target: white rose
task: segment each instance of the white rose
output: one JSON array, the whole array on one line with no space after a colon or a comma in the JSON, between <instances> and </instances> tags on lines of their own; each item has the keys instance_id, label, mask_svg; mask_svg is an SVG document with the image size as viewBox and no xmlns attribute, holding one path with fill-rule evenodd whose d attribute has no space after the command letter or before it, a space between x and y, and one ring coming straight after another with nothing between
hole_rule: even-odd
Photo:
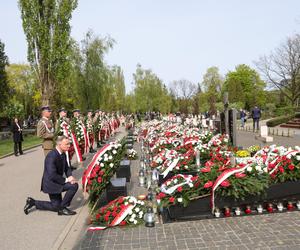
<instances>
[{"instance_id":1,"label":"white rose","mask_svg":"<svg viewBox=\"0 0 300 250\"><path fill-rule=\"evenodd\" d=\"M111 163L108 165L112 168L114 165L115 164Z\"/></svg>"},{"instance_id":2,"label":"white rose","mask_svg":"<svg viewBox=\"0 0 300 250\"><path fill-rule=\"evenodd\" d=\"M108 156L107 152L106 154L105 152L104 157L107 158Z\"/></svg>"},{"instance_id":3,"label":"white rose","mask_svg":"<svg viewBox=\"0 0 300 250\"><path fill-rule=\"evenodd\" d=\"M194 186L193 183L189 183L189 187L193 187Z\"/></svg>"},{"instance_id":4,"label":"white rose","mask_svg":"<svg viewBox=\"0 0 300 250\"><path fill-rule=\"evenodd\" d=\"M104 162L108 161L108 158L104 158L103 162L104 160Z\"/></svg>"},{"instance_id":5,"label":"white rose","mask_svg":"<svg viewBox=\"0 0 300 250\"><path fill-rule=\"evenodd\" d=\"M176 184L178 182L177 178L176 180L175 178L173 182Z\"/></svg>"},{"instance_id":6,"label":"white rose","mask_svg":"<svg viewBox=\"0 0 300 250\"><path fill-rule=\"evenodd\" d=\"M186 165L183 167L186 169L188 169L188 166Z\"/></svg>"},{"instance_id":7,"label":"white rose","mask_svg":"<svg viewBox=\"0 0 300 250\"><path fill-rule=\"evenodd\" d=\"M125 202L124 203L125 206L129 204L128 203L127 201Z\"/></svg>"},{"instance_id":8,"label":"white rose","mask_svg":"<svg viewBox=\"0 0 300 250\"><path fill-rule=\"evenodd\" d=\"M116 152L118 151L114 150L112 152L114 155L118 153Z\"/></svg>"},{"instance_id":9,"label":"white rose","mask_svg":"<svg viewBox=\"0 0 300 250\"><path fill-rule=\"evenodd\" d=\"M100 166L103 167L104 167L104 163L100 163Z\"/></svg>"},{"instance_id":10,"label":"white rose","mask_svg":"<svg viewBox=\"0 0 300 250\"><path fill-rule=\"evenodd\" d=\"M178 198L177 200L180 204L183 200L182 198Z\"/></svg>"},{"instance_id":11,"label":"white rose","mask_svg":"<svg viewBox=\"0 0 300 250\"><path fill-rule=\"evenodd\" d=\"M300 161L300 155L297 155L296 158L297 161Z\"/></svg>"},{"instance_id":12,"label":"white rose","mask_svg":"<svg viewBox=\"0 0 300 250\"><path fill-rule=\"evenodd\" d=\"M139 208L135 208L135 211L138 212L141 210Z\"/></svg>"},{"instance_id":13,"label":"white rose","mask_svg":"<svg viewBox=\"0 0 300 250\"><path fill-rule=\"evenodd\" d=\"M131 218L134 218L132 219L136 218L136 214L132 214Z\"/></svg>"},{"instance_id":14,"label":"white rose","mask_svg":"<svg viewBox=\"0 0 300 250\"><path fill-rule=\"evenodd\" d=\"M133 220L135 221L132 223L137 224L137 220Z\"/></svg>"},{"instance_id":15,"label":"white rose","mask_svg":"<svg viewBox=\"0 0 300 250\"><path fill-rule=\"evenodd\" d=\"M263 167L263 170L266 174L268 172L268 168L266 166L264 169Z\"/></svg>"},{"instance_id":16,"label":"white rose","mask_svg":"<svg viewBox=\"0 0 300 250\"><path fill-rule=\"evenodd\" d=\"M255 165L255 168L257 171L261 171L261 169L262 171L261 166L257 165L256 167Z\"/></svg>"},{"instance_id":17,"label":"white rose","mask_svg":"<svg viewBox=\"0 0 300 250\"><path fill-rule=\"evenodd\" d=\"M250 172L252 171L252 167L247 167L247 171Z\"/></svg>"},{"instance_id":18,"label":"white rose","mask_svg":"<svg viewBox=\"0 0 300 250\"><path fill-rule=\"evenodd\" d=\"M135 220L133 218L129 218L129 221L132 222Z\"/></svg>"},{"instance_id":19,"label":"white rose","mask_svg":"<svg viewBox=\"0 0 300 250\"><path fill-rule=\"evenodd\" d=\"M111 155L107 158L110 160L114 159L113 158Z\"/></svg>"},{"instance_id":20,"label":"white rose","mask_svg":"<svg viewBox=\"0 0 300 250\"><path fill-rule=\"evenodd\" d=\"M131 215L134 213L131 211L129 211L128 214Z\"/></svg>"}]
</instances>

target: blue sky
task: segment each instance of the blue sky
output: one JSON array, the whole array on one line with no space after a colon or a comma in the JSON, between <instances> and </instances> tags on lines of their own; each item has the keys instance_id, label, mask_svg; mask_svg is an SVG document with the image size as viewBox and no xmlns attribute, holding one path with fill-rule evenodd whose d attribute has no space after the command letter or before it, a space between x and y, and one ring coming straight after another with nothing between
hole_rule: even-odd
<instances>
[{"instance_id":1,"label":"blue sky","mask_svg":"<svg viewBox=\"0 0 300 250\"><path fill-rule=\"evenodd\" d=\"M243 63L254 66L253 61L258 59L262 54L267 54L275 48L288 37L300 31L300 0L294 0L79 0L79 4L73 15L72 23L72 35L77 41L81 40L88 29L92 29L95 34L102 36L109 35L114 38L117 42L114 48L105 58L108 64L116 64L122 67L125 75L127 91L131 89L132 75L135 71L137 63L141 63L144 68L151 68L167 85L172 81L184 78L196 83L201 81L206 69L211 66L218 66L222 74L226 74L229 70L233 70L236 65ZM20 16L16 0L0 0L0 39L6 44L6 51L11 63L17 63L26 62L27 47Z\"/></svg>"}]
</instances>

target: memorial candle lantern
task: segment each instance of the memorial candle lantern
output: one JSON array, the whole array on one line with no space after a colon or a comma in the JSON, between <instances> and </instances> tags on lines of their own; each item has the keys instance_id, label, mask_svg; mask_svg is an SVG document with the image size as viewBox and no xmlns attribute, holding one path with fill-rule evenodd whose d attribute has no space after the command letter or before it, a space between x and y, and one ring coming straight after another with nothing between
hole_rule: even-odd
<instances>
[{"instance_id":1,"label":"memorial candle lantern","mask_svg":"<svg viewBox=\"0 0 300 250\"><path fill-rule=\"evenodd\" d=\"M283 204L281 202L277 204L277 208L279 212L282 212L283 210Z\"/></svg>"},{"instance_id":2,"label":"memorial candle lantern","mask_svg":"<svg viewBox=\"0 0 300 250\"><path fill-rule=\"evenodd\" d=\"M274 211L273 206L273 204L269 203L267 207L267 211L270 213L272 213Z\"/></svg>"},{"instance_id":3,"label":"memorial candle lantern","mask_svg":"<svg viewBox=\"0 0 300 250\"><path fill-rule=\"evenodd\" d=\"M300 201L297 201L296 205L298 210L300 210Z\"/></svg>"},{"instance_id":4,"label":"memorial candle lantern","mask_svg":"<svg viewBox=\"0 0 300 250\"><path fill-rule=\"evenodd\" d=\"M259 204L257 207L257 209L258 213L262 213L263 212L263 208L262 205Z\"/></svg>"},{"instance_id":5,"label":"memorial candle lantern","mask_svg":"<svg viewBox=\"0 0 300 250\"><path fill-rule=\"evenodd\" d=\"M230 217L231 215L230 209L227 207L225 207L225 209L224 213L225 217Z\"/></svg>"},{"instance_id":6,"label":"memorial candle lantern","mask_svg":"<svg viewBox=\"0 0 300 250\"><path fill-rule=\"evenodd\" d=\"M145 226L148 227L154 227L155 225L155 215L153 211L152 207L147 207L147 210L144 216Z\"/></svg>"},{"instance_id":7,"label":"memorial candle lantern","mask_svg":"<svg viewBox=\"0 0 300 250\"><path fill-rule=\"evenodd\" d=\"M198 148L196 151L196 163L198 170L200 167L200 151Z\"/></svg>"},{"instance_id":8,"label":"memorial candle lantern","mask_svg":"<svg viewBox=\"0 0 300 250\"><path fill-rule=\"evenodd\" d=\"M219 209L217 208L215 208L215 212L214 213L215 217L219 218L221 214Z\"/></svg>"},{"instance_id":9,"label":"memorial candle lantern","mask_svg":"<svg viewBox=\"0 0 300 250\"><path fill-rule=\"evenodd\" d=\"M236 159L234 155L234 154L231 153L230 156L230 163L232 167L235 167L236 163Z\"/></svg>"},{"instance_id":10,"label":"memorial candle lantern","mask_svg":"<svg viewBox=\"0 0 300 250\"><path fill-rule=\"evenodd\" d=\"M241 211L239 207L238 206L235 210L235 213L238 217L241 213Z\"/></svg>"},{"instance_id":11,"label":"memorial candle lantern","mask_svg":"<svg viewBox=\"0 0 300 250\"><path fill-rule=\"evenodd\" d=\"M143 169L140 169L139 174L139 185L140 187L144 187L145 185L145 174Z\"/></svg>"},{"instance_id":12,"label":"memorial candle lantern","mask_svg":"<svg viewBox=\"0 0 300 250\"><path fill-rule=\"evenodd\" d=\"M289 210L290 211L294 209L294 206L292 202L288 202L287 206L287 210Z\"/></svg>"},{"instance_id":13,"label":"memorial candle lantern","mask_svg":"<svg viewBox=\"0 0 300 250\"><path fill-rule=\"evenodd\" d=\"M245 210L246 215L247 214L251 214L251 207L249 206L247 206Z\"/></svg>"}]
</instances>

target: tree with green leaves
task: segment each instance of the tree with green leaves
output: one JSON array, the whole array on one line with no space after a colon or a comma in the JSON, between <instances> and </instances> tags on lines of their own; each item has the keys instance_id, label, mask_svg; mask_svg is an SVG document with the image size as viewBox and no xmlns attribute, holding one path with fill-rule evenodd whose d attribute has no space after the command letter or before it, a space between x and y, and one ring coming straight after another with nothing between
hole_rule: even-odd
<instances>
[{"instance_id":1,"label":"tree with green leaves","mask_svg":"<svg viewBox=\"0 0 300 250\"><path fill-rule=\"evenodd\" d=\"M151 70L147 69L143 69L139 63L136 70L134 77L135 84L134 93L137 111L143 112L152 111L159 111L163 113L168 113L171 109L171 98L166 87L163 83Z\"/></svg>"},{"instance_id":2,"label":"tree with green leaves","mask_svg":"<svg viewBox=\"0 0 300 250\"><path fill-rule=\"evenodd\" d=\"M81 49L77 44L73 44L73 54L72 58L75 92L76 98L75 105L83 110L90 109L107 108L109 96L108 95L113 87L109 83L112 78L110 70L104 61L104 55L113 47L114 41L111 37L100 38L94 35L92 31L88 31L83 39Z\"/></svg>"},{"instance_id":3,"label":"tree with green leaves","mask_svg":"<svg viewBox=\"0 0 300 250\"><path fill-rule=\"evenodd\" d=\"M28 59L37 77L39 84L39 88L41 92L41 97L42 105L55 104L55 100L54 98L58 92L58 86L67 78L70 66L68 58L70 55L70 35L71 29L70 22L73 10L77 7L77 0L19 0L19 8L20 8L24 32L27 40L28 48Z\"/></svg>"},{"instance_id":4,"label":"tree with green leaves","mask_svg":"<svg viewBox=\"0 0 300 250\"><path fill-rule=\"evenodd\" d=\"M8 62L8 58L5 53L4 48L5 50L5 44L0 41L0 91L0 110L3 110L8 101L9 91L7 76L7 74L5 68L9 63Z\"/></svg>"},{"instance_id":5,"label":"tree with green leaves","mask_svg":"<svg viewBox=\"0 0 300 250\"><path fill-rule=\"evenodd\" d=\"M29 65L25 64L11 64L5 68L8 76L9 88L11 89L12 93L9 103L18 101L24 106L25 115L33 114L31 113L36 110L39 105L39 101L35 99L37 91L37 83L33 73Z\"/></svg>"},{"instance_id":6,"label":"tree with green leaves","mask_svg":"<svg viewBox=\"0 0 300 250\"><path fill-rule=\"evenodd\" d=\"M208 102L209 108L209 112L212 114L216 114L216 104L220 98L221 97L221 93L223 82L223 77L220 75L218 67L213 66L213 67L208 68L207 71L203 77L202 85Z\"/></svg>"},{"instance_id":7,"label":"tree with green leaves","mask_svg":"<svg viewBox=\"0 0 300 250\"><path fill-rule=\"evenodd\" d=\"M261 107L266 103L266 98L264 89L266 85L264 81L262 81L258 73L247 65L243 64L236 66L235 71L232 71L227 74L226 77L223 90L228 92L229 100L230 103L244 103L244 108L249 110L256 105Z\"/></svg>"}]
</instances>

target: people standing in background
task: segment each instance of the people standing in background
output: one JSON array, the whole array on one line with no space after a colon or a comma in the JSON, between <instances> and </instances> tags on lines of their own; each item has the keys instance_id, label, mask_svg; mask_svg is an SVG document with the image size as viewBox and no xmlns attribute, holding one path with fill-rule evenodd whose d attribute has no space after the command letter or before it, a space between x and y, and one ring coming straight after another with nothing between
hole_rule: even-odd
<instances>
[{"instance_id":1,"label":"people standing in background","mask_svg":"<svg viewBox=\"0 0 300 250\"><path fill-rule=\"evenodd\" d=\"M21 155L23 155L22 146L23 137L22 132L22 128L17 118L15 118L13 123L12 126L11 130L13 134L14 148L14 152L15 156L18 156L18 152Z\"/></svg>"},{"instance_id":2,"label":"people standing in background","mask_svg":"<svg viewBox=\"0 0 300 250\"><path fill-rule=\"evenodd\" d=\"M254 131L256 130L254 129L259 130L259 122L261 115L261 111L256 105L252 111L253 125L253 131Z\"/></svg>"},{"instance_id":3,"label":"people standing in background","mask_svg":"<svg viewBox=\"0 0 300 250\"><path fill-rule=\"evenodd\" d=\"M43 106L41 109L42 113L42 117L39 121L37 125L37 136L43 139L42 147L43 147L44 152L45 156L53 149L54 129L53 123L50 119L52 112L52 111L49 106Z\"/></svg>"},{"instance_id":4,"label":"people standing in background","mask_svg":"<svg viewBox=\"0 0 300 250\"><path fill-rule=\"evenodd\" d=\"M242 109L240 109L240 113L241 127L244 128L245 123L246 115L245 111Z\"/></svg>"}]
</instances>

